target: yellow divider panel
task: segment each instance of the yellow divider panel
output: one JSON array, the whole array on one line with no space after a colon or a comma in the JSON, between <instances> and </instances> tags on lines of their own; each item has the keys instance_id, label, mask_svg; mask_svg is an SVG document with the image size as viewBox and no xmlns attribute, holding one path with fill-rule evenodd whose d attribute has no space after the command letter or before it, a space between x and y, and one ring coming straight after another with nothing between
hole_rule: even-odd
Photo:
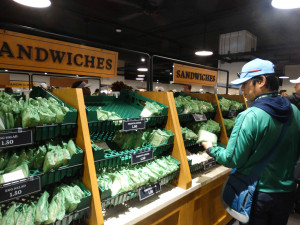
<instances>
[{"instance_id":1,"label":"yellow divider panel","mask_svg":"<svg viewBox=\"0 0 300 225\"><path fill-rule=\"evenodd\" d=\"M96 174L93 154L92 150L89 130L88 126L82 89L77 89L67 88L65 89L54 89L53 93L66 103L78 110L78 128L77 132L76 143L84 152L84 163L83 161L84 169L84 173L82 179L83 184L88 188L92 195L91 208L91 215L89 221L90 225L104 225L99 190L97 183L97 179Z\"/></svg>"},{"instance_id":2,"label":"yellow divider panel","mask_svg":"<svg viewBox=\"0 0 300 225\"><path fill-rule=\"evenodd\" d=\"M179 122L177 112L173 95L173 93L169 92L139 92L139 94L168 106L168 118L167 123L165 128L172 131L175 135L174 140L174 145L172 153L172 156L181 162L180 171L178 182L176 185L181 188L186 189L190 188L192 180L190 171L187 159L185 148L182 136Z\"/></svg>"}]
</instances>

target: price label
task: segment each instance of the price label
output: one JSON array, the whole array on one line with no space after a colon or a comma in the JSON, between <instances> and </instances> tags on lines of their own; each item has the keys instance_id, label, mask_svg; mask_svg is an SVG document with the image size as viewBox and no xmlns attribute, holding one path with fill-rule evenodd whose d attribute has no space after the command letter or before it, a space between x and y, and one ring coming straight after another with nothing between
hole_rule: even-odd
<instances>
[{"instance_id":1,"label":"price label","mask_svg":"<svg viewBox=\"0 0 300 225\"><path fill-rule=\"evenodd\" d=\"M4 174L3 173L3 178L4 182L9 182L25 178L25 177L22 170L21 169L13 172L12 172Z\"/></svg>"},{"instance_id":2,"label":"price label","mask_svg":"<svg viewBox=\"0 0 300 225\"><path fill-rule=\"evenodd\" d=\"M21 130L20 132L1 132L0 135L0 149L3 148L8 148L21 146L34 144L33 143L33 139L32 130L28 130L24 131Z\"/></svg>"},{"instance_id":3,"label":"price label","mask_svg":"<svg viewBox=\"0 0 300 225\"><path fill-rule=\"evenodd\" d=\"M207 119L205 115L206 114L192 114L194 118L195 121L197 122L201 121L199 122L203 121L207 121Z\"/></svg>"},{"instance_id":4,"label":"price label","mask_svg":"<svg viewBox=\"0 0 300 225\"><path fill-rule=\"evenodd\" d=\"M149 148L147 151L138 153L134 152L131 156L131 165L137 164L150 160L152 160L154 156L153 153L153 149Z\"/></svg>"},{"instance_id":5,"label":"price label","mask_svg":"<svg viewBox=\"0 0 300 225\"><path fill-rule=\"evenodd\" d=\"M135 120L123 121L122 126L122 130L125 131L137 130L141 130L146 128L146 123L145 119L140 119L142 120Z\"/></svg>"},{"instance_id":6,"label":"price label","mask_svg":"<svg viewBox=\"0 0 300 225\"><path fill-rule=\"evenodd\" d=\"M41 184L40 177L28 177L30 178L23 179L16 181L11 182L0 186L0 202L2 202L16 198L20 197L37 192L41 191Z\"/></svg>"},{"instance_id":7,"label":"price label","mask_svg":"<svg viewBox=\"0 0 300 225\"><path fill-rule=\"evenodd\" d=\"M211 158L213 159L209 159L208 161L204 162L204 170L207 170L216 165L216 163L215 159Z\"/></svg>"},{"instance_id":8,"label":"price label","mask_svg":"<svg viewBox=\"0 0 300 225\"><path fill-rule=\"evenodd\" d=\"M152 184L147 186L141 187L139 190L139 200L141 201L161 191L161 186L159 182L156 182Z\"/></svg>"},{"instance_id":9,"label":"price label","mask_svg":"<svg viewBox=\"0 0 300 225\"><path fill-rule=\"evenodd\" d=\"M237 111L231 107L229 110L228 115L229 118L236 117L237 113Z\"/></svg>"}]
</instances>

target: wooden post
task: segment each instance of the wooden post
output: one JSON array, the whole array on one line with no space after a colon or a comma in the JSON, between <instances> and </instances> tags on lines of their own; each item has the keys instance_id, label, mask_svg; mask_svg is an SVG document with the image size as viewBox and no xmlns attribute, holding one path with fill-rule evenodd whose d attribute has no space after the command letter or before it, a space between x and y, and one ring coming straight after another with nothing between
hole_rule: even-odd
<instances>
[{"instance_id":1,"label":"wooden post","mask_svg":"<svg viewBox=\"0 0 300 225\"><path fill-rule=\"evenodd\" d=\"M83 161L84 169L84 173L82 179L83 184L88 188L92 195L91 208L91 215L89 221L89 225L102 225L104 224L101 204L99 190L97 183L97 179L96 174L93 154L92 150L89 130L88 126L82 89L75 89L68 88L64 89L54 89L53 93L63 101L78 110L78 122L77 120L78 127L76 140L76 144L84 151L84 163Z\"/></svg>"},{"instance_id":2,"label":"wooden post","mask_svg":"<svg viewBox=\"0 0 300 225\"><path fill-rule=\"evenodd\" d=\"M172 156L181 162L180 171L178 182L176 185L181 188L186 189L190 188L192 180L190 171L187 159L186 153L182 136L176 108L173 93L169 92L139 92L139 94L168 106L168 118L167 123L165 128L172 131L175 135L174 140L174 145L172 153Z\"/></svg>"}]
</instances>

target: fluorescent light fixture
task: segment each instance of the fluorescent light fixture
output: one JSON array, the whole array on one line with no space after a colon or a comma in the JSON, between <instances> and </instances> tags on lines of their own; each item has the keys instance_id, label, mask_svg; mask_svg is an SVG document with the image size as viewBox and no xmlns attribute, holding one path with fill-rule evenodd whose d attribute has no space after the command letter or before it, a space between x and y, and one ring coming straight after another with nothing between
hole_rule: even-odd
<instances>
[{"instance_id":1,"label":"fluorescent light fixture","mask_svg":"<svg viewBox=\"0 0 300 225\"><path fill-rule=\"evenodd\" d=\"M136 78L136 80L141 80L141 81L145 79L143 78Z\"/></svg>"},{"instance_id":2,"label":"fluorescent light fixture","mask_svg":"<svg viewBox=\"0 0 300 225\"><path fill-rule=\"evenodd\" d=\"M146 61L145 58L141 58L141 62L145 62Z\"/></svg>"},{"instance_id":3,"label":"fluorescent light fixture","mask_svg":"<svg viewBox=\"0 0 300 225\"><path fill-rule=\"evenodd\" d=\"M300 8L300 1L298 0L272 0L272 1L271 5L275 8L282 9L291 9Z\"/></svg>"},{"instance_id":4,"label":"fluorescent light fixture","mask_svg":"<svg viewBox=\"0 0 300 225\"><path fill-rule=\"evenodd\" d=\"M141 72L147 72L148 70L148 68L138 68L137 70Z\"/></svg>"},{"instance_id":5,"label":"fluorescent light fixture","mask_svg":"<svg viewBox=\"0 0 300 225\"><path fill-rule=\"evenodd\" d=\"M49 0L12 0L20 4L31 7L38 8L45 8L50 6L51 5L51 1Z\"/></svg>"},{"instance_id":6,"label":"fluorescent light fixture","mask_svg":"<svg viewBox=\"0 0 300 225\"><path fill-rule=\"evenodd\" d=\"M139 77L145 77L145 75L136 75Z\"/></svg>"},{"instance_id":7,"label":"fluorescent light fixture","mask_svg":"<svg viewBox=\"0 0 300 225\"><path fill-rule=\"evenodd\" d=\"M288 79L290 77L286 76L279 76L280 79Z\"/></svg>"},{"instance_id":8,"label":"fluorescent light fixture","mask_svg":"<svg viewBox=\"0 0 300 225\"><path fill-rule=\"evenodd\" d=\"M208 50L200 50L202 51L197 51L196 50L195 55L202 56L209 56L213 55L213 52Z\"/></svg>"}]
</instances>

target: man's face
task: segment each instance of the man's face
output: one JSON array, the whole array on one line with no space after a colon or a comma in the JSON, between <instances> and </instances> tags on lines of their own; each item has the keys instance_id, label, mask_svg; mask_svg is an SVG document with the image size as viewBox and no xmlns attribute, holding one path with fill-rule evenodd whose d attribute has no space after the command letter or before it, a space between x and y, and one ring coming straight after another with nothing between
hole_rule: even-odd
<instances>
[{"instance_id":1,"label":"man's face","mask_svg":"<svg viewBox=\"0 0 300 225\"><path fill-rule=\"evenodd\" d=\"M257 92L259 91L257 86L258 86L257 84L255 85L254 86L252 80L250 80L244 83L243 84L241 88L241 89L243 92L245 96L246 99L247 97L247 100L252 101L253 101L256 96L260 94L260 93Z\"/></svg>"},{"instance_id":2,"label":"man's face","mask_svg":"<svg viewBox=\"0 0 300 225\"><path fill-rule=\"evenodd\" d=\"M287 96L287 93L286 92L282 92L281 95L283 97Z\"/></svg>"},{"instance_id":3,"label":"man's face","mask_svg":"<svg viewBox=\"0 0 300 225\"><path fill-rule=\"evenodd\" d=\"M183 91L185 93L190 93L190 91L189 86L185 85Z\"/></svg>"},{"instance_id":4,"label":"man's face","mask_svg":"<svg viewBox=\"0 0 300 225\"><path fill-rule=\"evenodd\" d=\"M300 83L296 83L298 84L295 84L295 92L299 94L300 94Z\"/></svg>"}]
</instances>

